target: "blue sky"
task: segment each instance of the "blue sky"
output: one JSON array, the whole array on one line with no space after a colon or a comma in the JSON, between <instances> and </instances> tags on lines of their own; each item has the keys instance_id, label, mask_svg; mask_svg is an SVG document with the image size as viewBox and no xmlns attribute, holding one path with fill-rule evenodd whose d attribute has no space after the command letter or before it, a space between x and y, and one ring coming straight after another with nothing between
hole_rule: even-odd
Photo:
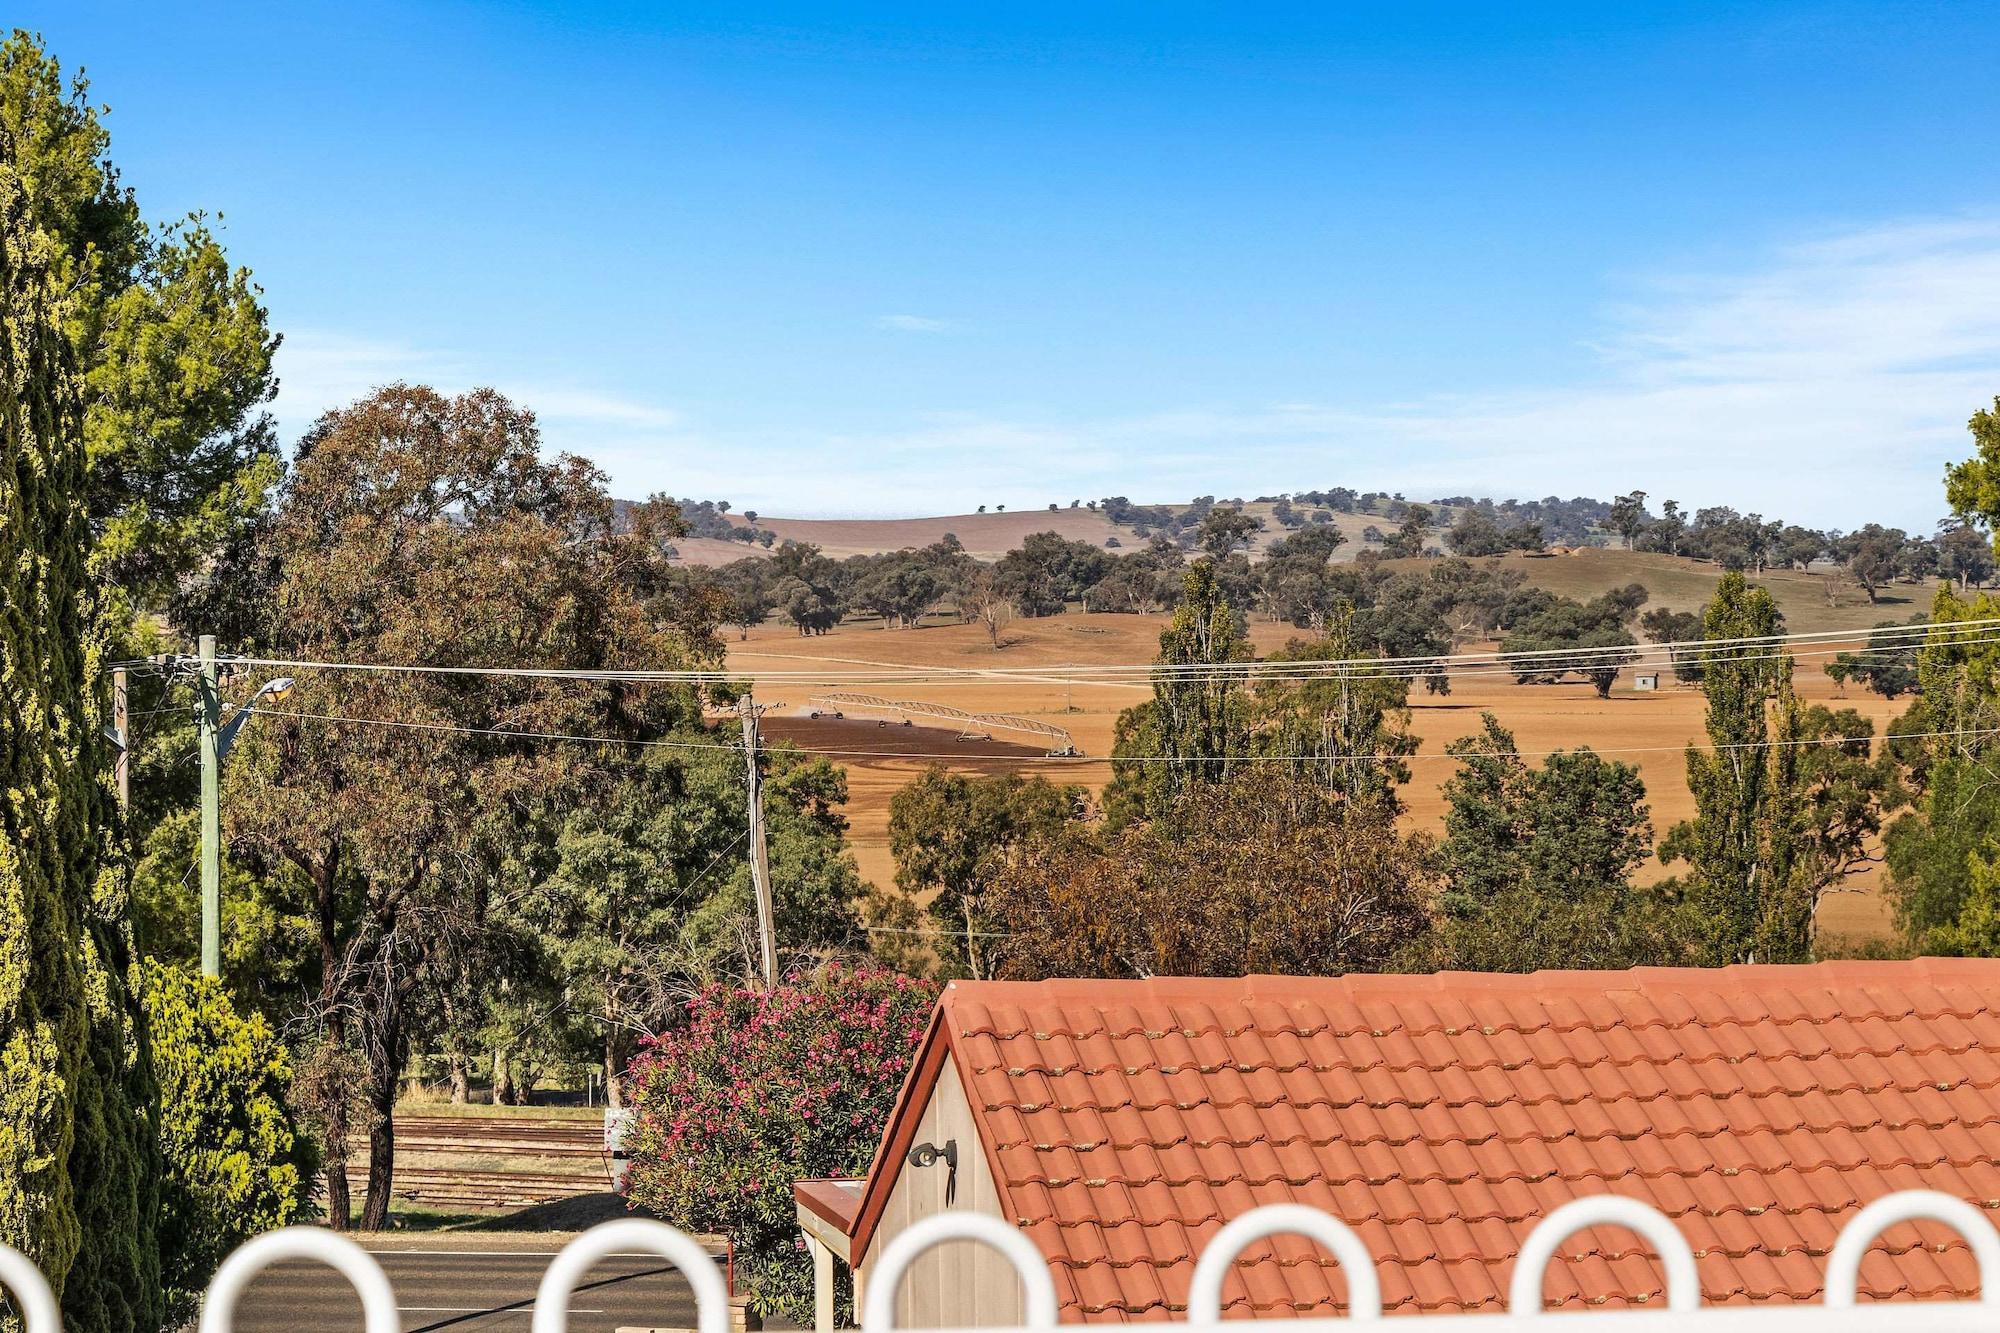
<instances>
[{"instance_id":1,"label":"blue sky","mask_svg":"<svg viewBox=\"0 0 2000 1333\"><path fill-rule=\"evenodd\" d=\"M1990 166L2000 107L2000 10L1981 5L1207 4L921 6L483 3L160 5L18 0L14 10L110 106L115 158L153 216L220 210L233 256L255 270L285 338L278 415L291 435L320 411L394 378L497 386L538 409L549 442L596 458L621 492L711 496L777 514L915 514L1124 494L1147 501L1336 486L1526 496L1648 492L1839 526L1879 519L1927 529L1941 511L1941 467L1966 452L1965 417L2000 392L2000 184Z\"/></svg>"}]
</instances>

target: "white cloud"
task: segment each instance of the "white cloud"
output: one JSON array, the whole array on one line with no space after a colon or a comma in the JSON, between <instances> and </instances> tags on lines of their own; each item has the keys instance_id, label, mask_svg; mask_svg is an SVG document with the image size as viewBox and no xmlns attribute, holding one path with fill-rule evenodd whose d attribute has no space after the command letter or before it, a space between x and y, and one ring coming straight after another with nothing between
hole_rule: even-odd
<instances>
[{"instance_id":1,"label":"white cloud","mask_svg":"<svg viewBox=\"0 0 2000 1333\"><path fill-rule=\"evenodd\" d=\"M939 333L951 331L958 326L952 320L908 314L886 314L877 317L874 324L879 328L893 331L917 333Z\"/></svg>"},{"instance_id":2,"label":"white cloud","mask_svg":"<svg viewBox=\"0 0 2000 1333\"><path fill-rule=\"evenodd\" d=\"M1833 232L1776 249L1736 273L1668 276L1646 282L1579 345L1578 367L1568 382L1392 403L1330 403L1316 395L1254 408L1180 406L1126 419L1023 421L968 416L933 419L894 435L835 437L791 460L785 490L755 498L772 511L813 508L913 512L977 500L1023 505L1115 491L1150 500L1341 484L1429 493L1605 495L1634 487L1691 504L1727 503L1798 521L1850 526L1873 518L1924 529L1943 512L1941 469L1968 451L1965 418L2000 392L2000 218L1908 221ZM880 478L949 459L949 474L884 491Z\"/></svg>"},{"instance_id":3,"label":"white cloud","mask_svg":"<svg viewBox=\"0 0 2000 1333\"><path fill-rule=\"evenodd\" d=\"M490 385L535 412L547 445L587 456L615 472L655 472L662 452L681 453L682 414L664 406L595 389L475 373L440 354L397 341L309 330L287 335L278 353L279 394L274 407L286 434L294 437L325 410L348 404L382 386L401 380L426 383L444 393L459 393L478 385Z\"/></svg>"},{"instance_id":4,"label":"white cloud","mask_svg":"<svg viewBox=\"0 0 2000 1333\"><path fill-rule=\"evenodd\" d=\"M288 434L295 435L327 409L345 405L383 386L401 380L432 382L436 378L457 379L457 371L440 357L396 340L371 338L311 329L287 331L276 357L276 371L280 385L274 409Z\"/></svg>"}]
</instances>

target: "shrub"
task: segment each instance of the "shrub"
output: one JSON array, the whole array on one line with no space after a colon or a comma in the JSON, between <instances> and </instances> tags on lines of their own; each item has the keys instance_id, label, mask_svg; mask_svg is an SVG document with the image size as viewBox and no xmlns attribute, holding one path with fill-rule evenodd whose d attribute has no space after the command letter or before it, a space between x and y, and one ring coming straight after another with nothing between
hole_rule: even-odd
<instances>
[{"instance_id":1,"label":"shrub","mask_svg":"<svg viewBox=\"0 0 2000 1333\"><path fill-rule=\"evenodd\" d=\"M159 1131L162 1166L161 1260L172 1321L191 1316L198 1297L224 1256L251 1236L296 1221L308 1204L317 1154L298 1126L287 1101L294 1073L285 1047L262 1015L240 1016L218 982L151 959L145 961L141 998L151 1032L161 1108Z\"/></svg>"},{"instance_id":2,"label":"shrub","mask_svg":"<svg viewBox=\"0 0 2000 1333\"><path fill-rule=\"evenodd\" d=\"M769 992L713 987L689 1003L682 1026L654 1040L631 1068L636 1114L626 1190L631 1200L682 1228L727 1233L758 1312L808 1321L812 1311L812 1266L799 1246L791 1186L799 1179L858 1176L866 1172L928 1020L937 989L929 983L880 970L829 965L816 973L794 977Z\"/></svg>"}]
</instances>

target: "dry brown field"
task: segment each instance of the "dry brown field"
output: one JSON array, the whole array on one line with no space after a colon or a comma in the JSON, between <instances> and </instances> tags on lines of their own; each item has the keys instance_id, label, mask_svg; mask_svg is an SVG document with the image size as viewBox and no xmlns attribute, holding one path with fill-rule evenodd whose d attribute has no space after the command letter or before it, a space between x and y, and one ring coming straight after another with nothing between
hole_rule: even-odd
<instances>
[{"instance_id":1,"label":"dry brown field","mask_svg":"<svg viewBox=\"0 0 2000 1333\"><path fill-rule=\"evenodd\" d=\"M1131 528L1112 523L1103 513L1085 508L1069 508L1066 501L1062 508L904 518L834 519L759 518L754 527L772 532L777 541L793 540L818 545L824 554L837 559L923 547L954 534L973 557L990 562L1021 546L1028 535L1053 531L1066 538L1101 546L1114 539L1127 551L1145 543ZM680 559L689 564L716 566L749 556L769 554L760 546L717 538L685 538L674 543ZM1364 548L1363 534L1370 525L1390 532L1396 524L1378 516L1341 514L1333 522L1348 539L1335 558L1349 561ZM1270 517L1271 504L1245 503L1244 512L1266 520L1266 528L1251 544L1252 557L1286 532ZM738 514L726 516L736 528L752 526Z\"/></svg>"},{"instance_id":2,"label":"dry brown field","mask_svg":"<svg viewBox=\"0 0 2000 1333\"><path fill-rule=\"evenodd\" d=\"M887 830L889 798L931 761L969 772L1024 771L1099 788L1109 779L1108 755L1118 712L1150 696L1148 687L1066 678L1009 676L1018 669L1151 661L1166 617L1072 613L1013 623L997 650L979 626L940 623L902 631L854 621L825 636L803 638L784 625L771 623L729 643L731 667L746 673L826 673L813 679L771 680L756 691L769 708L767 732L837 758L849 771L851 836L860 870L874 884L894 882ZM1437 830L1444 810L1439 785L1454 771L1443 747L1479 728L1481 711L1493 711L1529 754L1586 745L1639 766L1647 785L1655 833L1694 813L1684 774L1683 746L1702 736L1703 698L1664 679L1659 693L1635 692L1629 672L1603 700L1588 685L1520 686L1507 674L1458 674L1448 697L1412 691L1412 729L1422 742L1405 795L1410 827ZM1579 597L1636 579L1655 591L1654 604L1699 607L1720 575L1714 566L1621 552L1589 551L1576 556L1516 560L1536 583ZM1067 728L1086 759L1051 759L1034 739L996 731L992 741L963 742L948 724L901 726L899 721L848 708L846 720L809 720L816 696L841 687L981 712L1017 713ZM1775 572L1766 576L1795 631L1867 628L1885 619L1904 619L1928 600L1928 589L1905 587L1873 607L1848 584L1828 589L1832 574ZM1823 908L1823 929L1841 935L1878 934L1889 924L1873 867ZM1834 645L1799 655L1795 679L1807 699L1855 707L1881 727L1902 707L1856 688L1840 693L1822 671ZM842 682L839 675L914 666L947 667L980 671L980 676L906 686ZM1299 633L1287 625L1252 619L1252 639L1262 655ZM1661 878L1667 869L1652 861L1641 873L1645 880Z\"/></svg>"},{"instance_id":3,"label":"dry brown field","mask_svg":"<svg viewBox=\"0 0 2000 1333\"><path fill-rule=\"evenodd\" d=\"M771 531L779 542L790 540L816 544L823 553L835 559L921 547L940 541L947 533L955 535L973 557L990 562L1021 546L1027 536L1052 530L1067 538L1100 546L1114 536L1127 548L1137 541L1130 531L1113 524L1102 513L1084 508L1070 509L1063 509L891 519L803 519L760 517L755 527ZM721 564L750 555L767 554L761 547L715 538L692 538L674 543L682 559L692 564ZM750 526L738 515L727 516L736 527Z\"/></svg>"}]
</instances>

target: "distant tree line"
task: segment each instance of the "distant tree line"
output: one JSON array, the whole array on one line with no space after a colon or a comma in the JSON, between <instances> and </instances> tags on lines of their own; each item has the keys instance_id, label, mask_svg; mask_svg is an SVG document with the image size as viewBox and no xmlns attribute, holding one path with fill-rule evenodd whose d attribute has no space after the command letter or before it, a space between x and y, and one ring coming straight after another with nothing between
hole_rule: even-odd
<instances>
[{"instance_id":1,"label":"distant tree line","mask_svg":"<svg viewBox=\"0 0 2000 1333\"><path fill-rule=\"evenodd\" d=\"M1777 632L1780 623L1770 593L1731 571L1700 618L1698 655L1709 742L1684 756L1697 811L1656 840L1639 770L1581 747L1530 757L1492 714L1451 746L1443 837L1402 831L1397 822L1418 744L1409 729L1410 676L1382 661L1361 633L1367 613L1343 604L1273 661L1343 663L1342 671L1256 682L1183 670L1247 660L1242 624L1209 556L1191 562L1159 655L1153 698L1118 718L1111 782L1099 800L1036 776L973 777L934 767L893 799L890 828L899 895L880 908L902 945L901 965L992 977L1345 972L1447 967L1493 970L1806 960L1814 955L1819 905L1872 858L1884 817L1905 800L1905 771L1856 711L1804 704L1793 688L1791 658L1736 641ZM1494 606L1524 640L1565 632L1574 644L1623 637L1645 593L1629 587L1581 605L1489 578L1461 564L1457 586L1403 589ZM1592 665L1548 664L1523 680L1564 675L1597 682ZM1654 855L1675 871L1661 883L1639 885L1637 870Z\"/></svg>"},{"instance_id":2,"label":"distant tree line","mask_svg":"<svg viewBox=\"0 0 2000 1333\"><path fill-rule=\"evenodd\" d=\"M1099 547L1050 532L1033 534L994 566L992 589L1017 616L1036 617L1059 613L1066 604L1107 611L1157 612L1172 602L1179 568L1190 555L1208 554L1236 606L1290 620L1302 589L1297 559L1277 578L1291 593L1272 587L1270 564L1302 555L1322 564L1349 541L1335 514L1377 515L1393 526L1366 525L1356 560L1454 556L1477 558L1546 551L1549 547L1618 544L1633 550L1700 560L1759 576L1774 568L1838 567L1872 604L1894 585L1948 578L1963 591L1990 583L1996 571L1993 545L1981 524L1953 516L1927 537L1872 523L1850 532L1813 529L1717 505L1686 513L1671 499L1655 515L1641 490L1603 501L1587 498L1497 501L1459 495L1424 504L1391 493L1336 489L1260 497L1280 535L1265 536L1267 519L1247 513L1244 502L1201 495L1185 505L1138 505L1119 495L1089 505L1145 542L1129 552L1115 536ZM820 633L848 614L873 614L905 627L954 603L955 594L980 578L954 536L941 545L820 564L810 547L789 558L782 577L735 567L717 577L756 624L782 610L802 633ZM692 534L776 546L771 530L729 522L727 502L677 501ZM811 564L812 576L776 592L802 561ZM1261 539L1255 562L1247 553Z\"/></svg>"},{"instance_id":3,"label":"distant tree line","mask_svg":"<svg viewBox=\"0 0 2000 1333\"><path fill-rule=\"evenodd\" d=\"M667 495L655 495L653 501L673 504L680 512L687 536L734 541L771 548L777 539L775 533L755 526L758 515L754 510L744 511L744 524L730 522L728 515L732 507L728 500L679 500ZM615 505L621 514L632 506L629 502L620 501Z\"/></svg>"}]
</instances>

